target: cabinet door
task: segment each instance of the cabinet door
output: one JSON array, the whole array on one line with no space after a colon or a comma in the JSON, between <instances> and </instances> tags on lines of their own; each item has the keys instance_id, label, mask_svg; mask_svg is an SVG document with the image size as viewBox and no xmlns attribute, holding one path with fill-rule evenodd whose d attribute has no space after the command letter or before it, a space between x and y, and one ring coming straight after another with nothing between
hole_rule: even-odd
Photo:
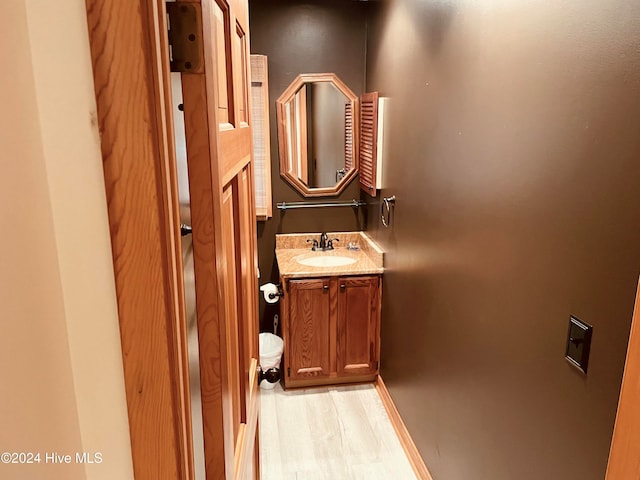
<instances>
[{"instance_id":1,"label":"cabinet door","mask_svg":"<svg viewBox=\"0 0 640 480\"><path fill-rule=\"evenodd\" d=\"M294 379L329 376L331 353L330 343L331 333L331 310L330 279L326 278L316 279L294 280L289 281L289 289L288 342L286 354L288 370L287 374L289 378Z\"/></svg>"},{"instance_id":2,"label":"cabinet door","mask_svg":"<svg viewBox=\"0 0 640 480\"><path fill-rule=\"evenodd\" d=\"M379 314L380 310L379 281L379 276L365 276L361 277L342 277L338 279L337 349L337 369L338 375L359 375L377 372L378 367L379 349Z\"/></svg>"}]
</instances>

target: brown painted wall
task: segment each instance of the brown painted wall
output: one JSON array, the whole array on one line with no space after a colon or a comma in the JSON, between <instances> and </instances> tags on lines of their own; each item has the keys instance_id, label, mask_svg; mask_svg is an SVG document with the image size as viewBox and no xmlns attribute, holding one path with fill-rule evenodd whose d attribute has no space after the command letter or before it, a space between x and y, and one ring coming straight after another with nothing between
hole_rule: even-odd
<instances>
[{"instance_id":1,"label":"brown painted wall","mask_svg":"<svg viewBox=\"0 0 640 480\"><path fill-rule=\"evenodd\" d=\"M370 230L387 251L383 306L382 371L394 399L435 480L600 480L604 477L622 373L640 261L640 3L635 0L488 2L395 0L380 8L369 30L367 87L391 98L389 155L384 170L385 194L398 196L392 227L379 226L377 209L370 209ZM595 326L588 376L577 373L563 358L570 313Z\"/></svg>"},{"instance_id":2,"label":"brown painted wall","mask_svg":"<svg viewBox=\"0 0 640 480\"><path fill-rule=\"evenodd\" d=\"M271 141L273 219L258 224L260 283L278 280L277 266L274 255L276 233L331 231L348 231L362 229L363 215L350 208L336 208L289 210L283 214L274 206L279 202L304 201L304 197L280 177L276 123L275 101L299 73L313 73L334 72L358 95L364 92L365 72L366 18L363 4L338 0L318 2L306 2L279 0L251 0L250 7L251 53L268 55ZM270 306L265 310L264 300L260 300L260 309L264 328L269 330L276 308ZM351 200L360 196L358 184L354 180L336 200Z\"/></svg>"}]
</instances>

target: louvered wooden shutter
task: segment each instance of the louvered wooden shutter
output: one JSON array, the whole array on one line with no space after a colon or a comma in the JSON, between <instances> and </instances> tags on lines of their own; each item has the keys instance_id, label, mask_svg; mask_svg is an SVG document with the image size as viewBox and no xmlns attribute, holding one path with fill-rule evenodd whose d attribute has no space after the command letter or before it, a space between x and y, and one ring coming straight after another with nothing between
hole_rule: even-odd
<instances>
[{"instance_id":1,"label":"louvered wooden shutter","mask_svg":"<svg viewBox=\"0 0 640 480\"><path fill-rule=\"evenodd\" d=\"M361 189L374 197L376 196L377 141L378 111L378 92L364 93L360 99L360 123L359 166L359 178Z\"/></svg>"},{"instance_id":2,"label":"louvered wooden shutter","mask_svg":"<svg viewBox=\"0 0 640 480\"><path fill-rule=\"evenodd\" d=\"M345 106L345 171L350 171L353 167L353 103L346 103Z\"/></svg>"}]
</instances>

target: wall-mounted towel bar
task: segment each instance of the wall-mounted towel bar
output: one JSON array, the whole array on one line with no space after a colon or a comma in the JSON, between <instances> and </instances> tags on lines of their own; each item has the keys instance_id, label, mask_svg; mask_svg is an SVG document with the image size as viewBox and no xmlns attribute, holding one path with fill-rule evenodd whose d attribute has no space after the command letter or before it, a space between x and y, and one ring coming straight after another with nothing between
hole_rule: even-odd
<instances>
[{"instance_id":1,"label":"wall-mounted towel bar","mask_svg":"<svg viewBox=\"0 0 640 480\"><path fill-rule=\"evenodd\" d=\"M361 202L354 199L353 201L319 202L282 202L277 204L277 208L284 211L289 209L310 208L338 207L349 207L356 208L367 205L365 202Z\"/></svg>"}]
</instances>

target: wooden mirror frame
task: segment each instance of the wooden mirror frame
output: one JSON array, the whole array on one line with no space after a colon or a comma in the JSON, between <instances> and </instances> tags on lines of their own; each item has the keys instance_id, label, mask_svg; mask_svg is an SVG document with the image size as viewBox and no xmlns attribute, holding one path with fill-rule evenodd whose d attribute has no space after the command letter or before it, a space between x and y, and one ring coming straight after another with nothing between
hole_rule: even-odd
<instances>
[{"instance_id":1,"label":"wooden mirror frame","mask_svg":"<svg viewBox=\"0 0 640 480\"><path fill-rule=\"evenodd\" d=\"M278 138L280 167L280 175L292 185L299 192L306 197L335 196L342 192L356 175L358 171L359 125L359 99L344 82L339 79L335 73L314 73L310 74L299 74L276 101L277 113ZM286 122L285 105L294 98L297 91L306 83L330 82L350 100L352 108L352 160L351 167L342 179L337 182L334 187L310 187L294 175L290 174L288 168L288 149L286 139Z\"/></svg>"}]
</instances>

